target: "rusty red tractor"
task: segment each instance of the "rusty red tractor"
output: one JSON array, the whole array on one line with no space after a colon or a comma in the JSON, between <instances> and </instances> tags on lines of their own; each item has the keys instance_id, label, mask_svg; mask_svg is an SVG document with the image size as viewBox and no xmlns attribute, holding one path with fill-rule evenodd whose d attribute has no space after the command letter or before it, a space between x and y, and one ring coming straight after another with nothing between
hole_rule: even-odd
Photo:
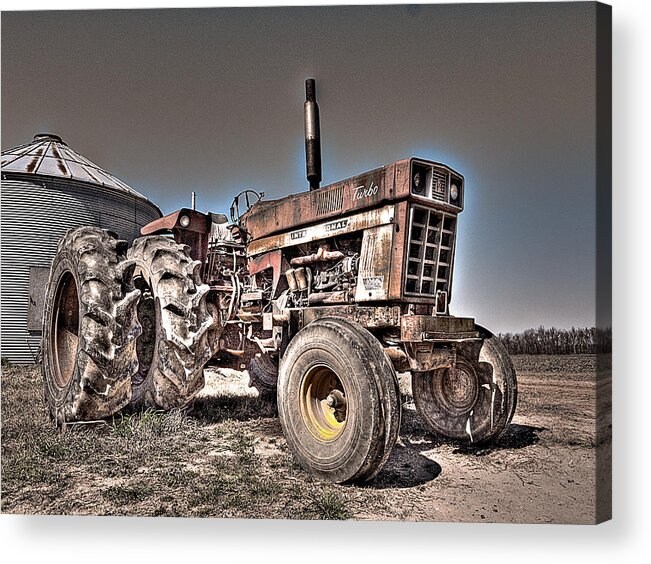
<instances>
[{"instance_id":1,"label":"rusty red tractor","mask_svg":"<svg viewBox=\"0 0 651 564\"><path fill-rule=\"evenodd\" d=\"M426 427L436 435L479 445L497 439L512 419L518 390L512 362L497 338L470 318L449 315L458 216L464 205L464 177L446 165L412 157L321 188L319 117L313 78L306 81L305 115L307 175L311 190L270 201L250 189L237 195L229 217L182 209L147 225L130 247L111 233L91 226L70 230L59 243L48 284L43 333L43 375L49 409L57 424L110 417L127 406L168 410L188 406L204 385L204 367L211 358L221 367L247 368L251 385L267 396L276 396L279 418L289 447L302 466L319 477L337 482L366 481L377 475L391 453L399 433L402 405L396 372L410 372L415 406Z\"/></svg>"}]
</instances>

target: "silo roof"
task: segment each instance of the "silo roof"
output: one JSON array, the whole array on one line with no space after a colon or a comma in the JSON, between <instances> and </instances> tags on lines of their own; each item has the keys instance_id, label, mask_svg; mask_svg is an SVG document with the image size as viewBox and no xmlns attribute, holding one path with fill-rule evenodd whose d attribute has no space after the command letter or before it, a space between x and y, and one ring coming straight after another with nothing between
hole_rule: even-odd
<instances>
[{"instance_id":1,"label":"silo roof","mask_svg":"<svg viewBox=\"0 0 651 564\"><path fill-rule=\"evenodd\" d=\"M72 179L121 191L146 200L147 198L110 173L100 167L70 148L57 134L42 133L34 136L34 141L8 150L2 151L1 156L1 171L6 172Z\"/></svg>"}]
</instances>

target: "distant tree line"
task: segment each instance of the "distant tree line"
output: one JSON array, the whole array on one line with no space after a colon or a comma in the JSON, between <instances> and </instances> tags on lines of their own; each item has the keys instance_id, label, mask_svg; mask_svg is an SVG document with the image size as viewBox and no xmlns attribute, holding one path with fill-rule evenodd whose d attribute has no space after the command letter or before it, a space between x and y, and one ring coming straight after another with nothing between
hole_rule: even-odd
<instances>
[{"instance_id":1,"label":"distant tree line","mask_svg":"<svg viewBox=\"0 0 651 564\"><path fill-rule=\"evenodd\" d=\"M554 327L548 328L541 326L536 329L528 329L519 333L500 333L499 338L511 355L522 354L581 354L610 353L612 349L612 328L584 328L558 329Z\"/></svg>"}]
</instances>

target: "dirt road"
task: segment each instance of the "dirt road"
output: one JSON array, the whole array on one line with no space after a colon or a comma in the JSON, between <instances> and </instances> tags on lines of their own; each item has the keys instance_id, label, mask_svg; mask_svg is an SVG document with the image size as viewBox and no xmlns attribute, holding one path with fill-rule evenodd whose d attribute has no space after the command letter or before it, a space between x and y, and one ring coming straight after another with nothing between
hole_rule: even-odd
<instances>
[{"instance_id":1,"label":"dirt road","mask_svg":"<svg viewBox=\"0 0 651 564\"><path fill-rule=\"evenodd\" d=\"M519 380L519 403L513 423L494 447L475 450L435 439L422 428L410 394L409 375L400 375L404 412L400 439L388 463L374 482L364 487L340 486L316 481L297 466L287 448L272 403L263 403L246 384L246 373L208 370L207 385L190 414L147 413L114 420L111 424L61 434L52 429L42 404L39 375L35 369L11 369L3 374L2 405L2 508L3 512L286 518L301 518L551 523L593 523L595 519L596 458L595 391L595 358L588 356L554 357L514 357ZM598 383L605 396L611 394L609 377ZM602 448L604 460L608 449Z\"/></svg>"}]
</instances>

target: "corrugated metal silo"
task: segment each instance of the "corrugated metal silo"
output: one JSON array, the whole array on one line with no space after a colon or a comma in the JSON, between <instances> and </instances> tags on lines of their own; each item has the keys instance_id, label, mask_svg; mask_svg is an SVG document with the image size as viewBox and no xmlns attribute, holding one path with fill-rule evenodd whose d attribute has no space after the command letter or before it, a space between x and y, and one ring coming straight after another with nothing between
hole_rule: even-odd
<instances>
[{"instance_id":1,"label":"corrugated metal silo","mask_svg":"<svg viewBox=\"0 0 651 564\"><path fill-rule=\"evenodd\" d=\"M111 230L130 242L137 237L142 226L161 216L159 208L142 195L109 173L74 151L56 135L40 134L35 136L33 142L2 152L1 218L1 355L13 363L33 363L40 345L42 310L45 286L58 241L67 229L85 225L91 225Z\"/></svg>"}]
</instances>

